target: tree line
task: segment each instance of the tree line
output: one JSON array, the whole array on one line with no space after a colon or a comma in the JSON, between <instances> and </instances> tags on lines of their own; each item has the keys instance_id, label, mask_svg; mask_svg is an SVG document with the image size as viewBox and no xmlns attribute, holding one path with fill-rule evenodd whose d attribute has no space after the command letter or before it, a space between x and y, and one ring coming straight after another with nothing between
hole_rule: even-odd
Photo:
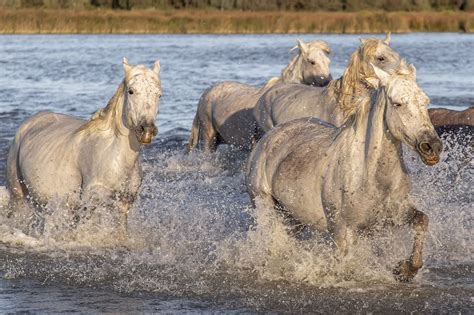
<instances>
[{"instance_id":1,"label":"tree line","mask_svg":"<svg viewBox=\"0 0 474 315\"><path fill-rule=\"evenodd\" d=\"M474 11L474 0L257 0L259 1L251 0L0 0L0 7L13 8L56 8L73 9L106 8L129 10L134 9L206 9L229 10L279 10L302 11L353 11L370 10L403 11L446 10Z\"/></svg>"}]
</instances>

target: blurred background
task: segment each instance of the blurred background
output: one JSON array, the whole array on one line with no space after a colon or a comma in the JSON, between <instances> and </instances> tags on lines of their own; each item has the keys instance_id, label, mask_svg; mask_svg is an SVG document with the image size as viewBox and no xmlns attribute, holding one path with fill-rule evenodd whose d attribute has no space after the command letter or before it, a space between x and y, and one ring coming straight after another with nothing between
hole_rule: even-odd
<instances>
[{"instance_id":1,"label":"blurred background","mask_svg":"<svg viewBox=\"0 0 474 315\"><path fill-rule=\"evenodd\" d=\"M263 0L259 1L243 0L49 0L0 0L0 33L7 34L64 33L120 33L124 34L133 33L155 34L160 33L343 33L410 32L472 32L474 28L474 0Z\"/></svg>"},{"instance_id":2,"label":"blurred background","mask_svg":"<svg viewBox=\"0 0 474 315\"><path fill-rule=\"evenodd\" d=\"M205 9L234 10L314 10L337 11L378 10L396 11L443 10L458 10L465 11L474 10L474 0L261 0L257 1L249 0L0 0L0 6L11 8L27 8L36 7L70 9L105 8L120 9L147 9L151 8L162 9L187 9L192 8Z\"/></svg>"}]
</instances>

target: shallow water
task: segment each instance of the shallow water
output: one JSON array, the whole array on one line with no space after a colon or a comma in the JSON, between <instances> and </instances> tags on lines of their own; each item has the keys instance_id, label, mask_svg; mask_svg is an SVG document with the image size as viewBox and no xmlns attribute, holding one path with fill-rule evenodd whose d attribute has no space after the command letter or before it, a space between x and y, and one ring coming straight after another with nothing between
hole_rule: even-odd
<instances>
[{"instance_id":1,"label":"shallow water","mask_svg":"<svg viewBox=\"0 0 474 315\"><path fill-rule=\"evenodd\" d=\"M97 218L79 227L72 237L59 208L48 217L45 235L39 239L28 237L12 227L16 222L0 221L0 268L4 280L0 280L0 311L62 312L244 312L263 311L276 312L382 312L471 313L474 307L473 194L474 168L472 147L460 146L455 138L445 139L446 152L441 163L431 168L423 165L417 157L407 154L406 159L413 176L415 198L421 208L430 218L430 230L425 249L425 267L411 284L396 283L391 276L392 267L410 251L412 237L408 229L388 231L374 239L361 239L355 252L344 258L337 257L330 245L311 239L298 241L287 236L282 225L270 209L250 208L242 171L245 156L223 145L214 155L185 155L183 151L199 95L212 83L223 80L236 80L253 84L262 84L266 78L277 75L289 58L288 51L297 38L327 40L333 48L332 69L335 78L341 74L348 57L357 46L360 35L285 35L233 36L187 35L135 36L0 36L0 84L3 88L0 97L0 186L5 184L4 172L7 148L16 128L27 117L37 111L46 109L87 118L95 109L105 105L122 79L121 56L128 56L131 63L145 63L150 66L157 57L162 61L163 98L157 122L160 129L159 137L142 155L145 177L142 192L130 216L131 243L126 247L116 245L108 222L107 211L97 211ZM393 47L417 66L419 82L432 99L432 106L460 108L474 105L473 34L409 34L392 36Z\"/></svg>"}]
</instances>

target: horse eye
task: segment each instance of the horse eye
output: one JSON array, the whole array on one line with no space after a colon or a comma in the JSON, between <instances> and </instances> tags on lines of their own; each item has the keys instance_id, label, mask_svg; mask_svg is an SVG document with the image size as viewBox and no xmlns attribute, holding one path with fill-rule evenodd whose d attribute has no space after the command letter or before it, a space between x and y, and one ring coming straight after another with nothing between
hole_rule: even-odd
<instances>
[{"instance_id":1,"label":"horse eye","mask_svg":"<svg viewBox=\"0 0 474 315\"><path fill-rule=\"evenodd\" d=\"M310 61L311 65L315 65L315 62L314 61Z\"/></svg>"},{"instance_id":2,"label":"horse eye","mask_svg":"<svg viewBox=\"0 0 474 315\"><path fill-rule=\"evenodd\" d=\"M381 56L382 57L378 57L377 60L381 62L382 62L386 59L385 58Z\"/></svg>"},{"instance_id":3,"label":"horse eye","mask_svg":"<svg viewBox=\"0 0 474 315\"><path fill-rule=\"evenodd\" d=\"M399 103L393 103L393 106L396 107L401 107L401 104Z\"/></svg>"},{"instance_id":4,"label":"horse eye","mask_svg":"<svg viewBox=\"0 0 474 315\"><path fill-rule=\"evenodd\" d=\"M134 93L135 92L131 89L129 89L128 92L128 94L133 95Z\"/></svg>"}]
</instances>

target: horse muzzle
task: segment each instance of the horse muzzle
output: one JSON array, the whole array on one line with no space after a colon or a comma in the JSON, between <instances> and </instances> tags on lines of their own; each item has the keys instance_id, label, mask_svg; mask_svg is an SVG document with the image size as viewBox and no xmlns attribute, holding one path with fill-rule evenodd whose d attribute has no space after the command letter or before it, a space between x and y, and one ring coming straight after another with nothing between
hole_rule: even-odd
<instances>
[{"instance_id":1,"label":"horse muzzle","mask_svg":"<svg viewBox=\"0 0 474 315\"><path fill-rule=\"evenodd\" d=\"M432 166L438 163L440 159L440 155L443 148L442 143L438 136L430 136L424 137L424 139L418 142L416 146L416 149L420 156L423 162L427 165Z\"/></svg>"},{"instance_id":2,"label":"horse muzzle","mask_svg":"<svg viewBox=\"0 0 474 315\"><path fill-rule=\"evenodd\" d=\"M138 139L141 144L150 144L152 140L153 137L157 135L158 130L156 126L154 125L149 125L145 126L143 125L138 128L138 132L137 133Z\"/></svg>"},{"instance_id":3,"label":"horse muzzle","mask_svg":"<svg viewBox=\"0 0 474 315\"><path fill-rule=\"evenodd\" d=\"M312 78L311 85L319 87L323 87L329 84L329 83L332 79L332 75L330 74L326 76L316 76Z\"/></svg>"}]
</instances>

